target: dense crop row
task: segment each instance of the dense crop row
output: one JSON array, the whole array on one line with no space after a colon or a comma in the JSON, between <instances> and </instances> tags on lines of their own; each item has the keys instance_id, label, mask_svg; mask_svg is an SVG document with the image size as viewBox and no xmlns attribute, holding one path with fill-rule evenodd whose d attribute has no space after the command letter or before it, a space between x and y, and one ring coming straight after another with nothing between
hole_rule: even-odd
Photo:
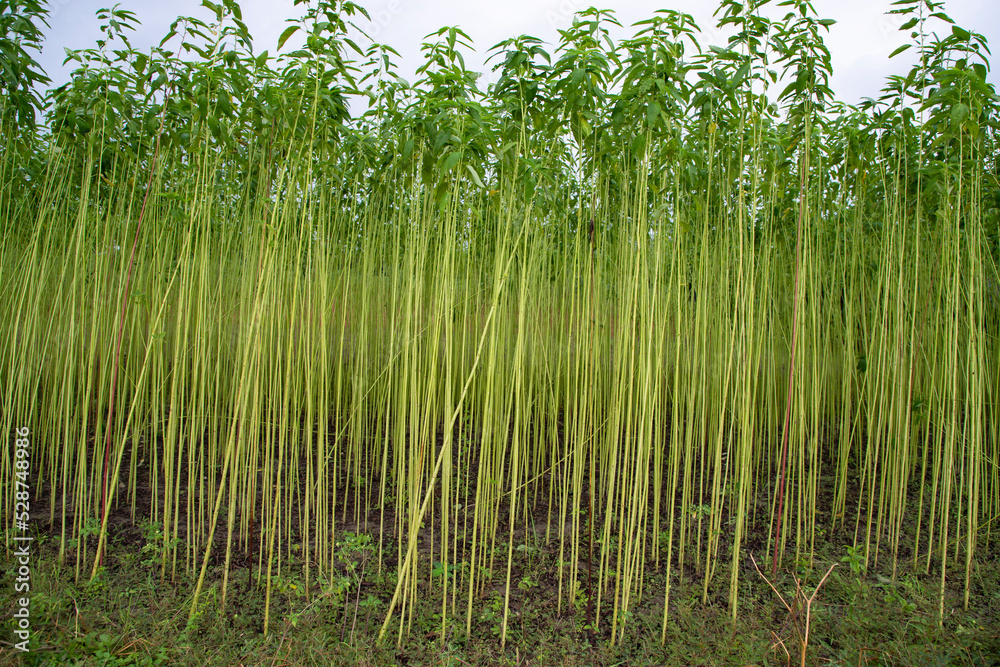
<instances>
[{"instance_id":1,"label":"dense crop row","mask_svg":"<svg viewBox=\"0 0 1000 667\"><path fill-rule=\"evenodd\" d=\"M430 35L415 85L395 77L392 48L352 38L361 8L342 0L312 2L296 27L308 35L303 48L278 56L255 52L234 0L207 6L210 19L180 18L158 48L140 53L126 39L135 18L123 10L105 11L104 37L96 48L71 54L80 65L69 83L50 92L43 123L32 125L36 71L23 59L1 83L4 154L0 161L0 414L4 434L23 424L33 430L33 485L78 576L91 576L109 555L109 517L124 510L162 525L162 576L199 578L221 564L223 600L234 558L247 553L267 593L281 568L298 567L307 587L334 576L337 531L368 532L380 545L378 567L396 570L397 586L382 630L402 633L420 590L440 596L443 632L454 619L470 624L481 593L498 587L508 600L519 545L539 543L557 552L559 607L587 600L588 616L620 637L645 573L665 568L727 591L734 616L750 550L774 563L811 562L818 534L846 525L865 564L929 570L968 578L978 550L995 541L1000 502L1000 319L997 95L988 82L982 37L947 23L936 1L896 2L914 41L912 71L887 83L882 98L852 108L833 99L824 21L805 0L781 3L788 15L765 18L766 3L723 0L717 15L730 43L706 48L689 16L663 10L617 44L608 36L613 14L589 9L576 17L550 55L530 36L496 45L497 83L482 91L461 57L470 39L455 27ZM12 442L3 441L0 522L12 517ZM352 119L347 100L367 95L370 110ZM24 2L22 32L44 15ZM714 576L727 559L728 582Z\"/></svg>"}]
</instances>

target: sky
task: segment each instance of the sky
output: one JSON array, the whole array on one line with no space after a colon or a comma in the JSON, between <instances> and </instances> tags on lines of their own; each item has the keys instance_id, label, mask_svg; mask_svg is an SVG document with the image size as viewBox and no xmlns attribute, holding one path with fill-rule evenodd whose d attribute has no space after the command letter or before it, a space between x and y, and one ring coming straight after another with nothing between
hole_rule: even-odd
<instances>
[{"instance_id":1,"label":"sky","mask_svg":"<svg viewBox=\"0 0 1000 667\"><path fill-rule=\"evenodd\" d=\"M357 0L373 17L370 23L361 18L361 24L374 41L390 45L401 54L399 73L412 82L420 60L420 47L427 35L444 26L458 26L472 38L477 52L465 55L468 68L484 73L481 83L496 81L484 61L491 46L510 37L528 33L548 43L551 54L558 40L558 29L570 26L574 12L593 6L614 10L623 28L612 31L616 40L633 36L632 23L652 17L657 9L672 9L692 14L702 31L701 46L726 44L726 35L716 30L712 15L718 4L715 0L505 0L501 2L477 2L470 0ZM889 53L908 41L908 34L897 29L904 19L886 14L893 0L813 0L819 17L837 20L824 38L833 58L834 75L831 83L837 99L854 104L866 97L878 97L888 75L907 73L916 52L912 49L889 61ZM114 4L107 0L50 0L50 25L39 61L56 86L66 81L74 63L64 67L65 48L90 48L100 34L96 10ZM134 46L144 50L158 43L178 14L210 19L211 15L197 0L121 0L120 7L135 12L142 25L130 38ZM254 52L269 51L272 55L288 18L304 13L304 5L295 6L292 0L241 0L242 13L254 39ZM944 10L958 25L984 34L993 49L1000 45L1000 3L995 0L948 0ZM935 19L929 26L943 36L950 32L950 27ZM1000 89L1000 77L994 69L987 79ZM773 6L768 15L779 18L787 9ZM294 37L284 50L294 45Z\"/></svg>"}]
</instances>

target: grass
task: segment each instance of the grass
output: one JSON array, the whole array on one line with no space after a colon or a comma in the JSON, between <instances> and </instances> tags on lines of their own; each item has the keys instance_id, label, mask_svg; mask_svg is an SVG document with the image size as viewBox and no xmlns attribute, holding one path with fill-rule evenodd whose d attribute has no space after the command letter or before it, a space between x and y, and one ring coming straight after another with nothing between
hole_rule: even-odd
<instances>
[{"instance_id":1,"label":"grass","mask_svg":"<svg viewBox=\"0 0 1000 667\"><path fill-rule=\"evenodd\" d=\"M322 665L600 664L771 665L799 664L795 642L804 617L801 607L789 614L763 579L742 562L741 610L736 620L730 618L725 584L711 587L708 604L702 602L703 585L693 573L674 577L664 644L659 642L665 571L649 573L631 615L628 631L612 646L607 625L597 633L587 627L585 601L557 613L553 599L555 544L514 549L516 578L521 582L511 593L507 648L500 647L504 589L496 587L481 594L470 634L458 620L448 625L442 641L440 610L433 596L419 596L410 629L399 645L376 642L377 629L394 584L392 572L371 570L372 547L356 537L344 536L334 579L314 582L308 591L301 584L300 569L289 567L273 585L274 632L263 634L264 587L241 565L230 574L231 592L223 608L220 594L222 566L210 567L206 589L191 620L188 616L196 581L191 575L162 580L153 550L146 548L156 534L125 529L112 537L113 555L94 579L75 581L71 567L59 567L53 535L38 533L32 597L33 649L23 664L176 665ZM994 558L976 570L977 603L963 611L961 581L948 587L945 626L938 626L936 576L909 573L891 581L886 570L854 572L836 543L839 535L824 543L812 570L804 564L775 578L776 589L791 601L796 576L810 593L828 563L838 563L813 603L807 665L997 665L1000 634L995 618L1000 571ZM11 663L22 660L7 646L0 660ZM729 579L723 563L718 580Z\"/></svg>"}]
</instances>

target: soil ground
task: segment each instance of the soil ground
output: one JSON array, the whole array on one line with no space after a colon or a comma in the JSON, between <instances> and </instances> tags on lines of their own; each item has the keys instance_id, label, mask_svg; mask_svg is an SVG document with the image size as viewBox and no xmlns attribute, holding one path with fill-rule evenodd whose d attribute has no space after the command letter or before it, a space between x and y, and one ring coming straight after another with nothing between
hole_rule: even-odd
<instances>
[{"instance_id":1,"label":"soil ground","mask_svg":"<svg viewBox=\"0 0 1000 667\"><path fill-rule=\"evenodd\" d=\"M32 503L31 653L14 651L10 629L0 636L0 664L133 665L637 665L799 665L806 610L794 601L797 578L808 596L831 565L837 563L810 606L805 665L1000 665L1000 547L983 535L973 566L969 609L964 608L964 554L950 549L941 616L940 559L931 558L929 571L911 567L912 553L904 540L895 577L886 546L866 571L847 548L853 543L853 528L819 529L813 563L788 554L770 584L753 566L750 554L768 563L766 521L751 524L740 561L738 614L733 620L728 600L731 556L724 540L715 570L706 591L702 564L689 557L683 569L648 562L631 601L626 632L612 640L614 582L610 580L599 605L586 597L594 587L586 544L581 544L580 592L574 601L567 600L565 576L560 587L558 541L553 533L545 540L547 488L541 488L527 525L509 532L506 505L500 505L493 575L475 596L471 616L467 618L467 583L463 581L442 619L442 566L433 560L429 530L420 533L421 579L401 633L397 610L384 643L375 639L394 591L398 544L392 530L381 536L382 568L377 567L380 538L378 509L357 521L353 506L337 510L335 566L323 574L313 567L307 587L300 550L291 548L281 569L272 571L269 633L263 633L267 589L258 553L234 548L225 605L221 597L226 529L218 530L202 596L191 615L196 572L185 568L182 557L175 572L161 570L158 526L145 520L151 513L152 491L147 468L140 467L136 485L136 521L128 502L118 504L112 515L108 551L97 578L89 578L95 543L91 535L78 570L76 543L60 562L61 507L50 523L47 488ZM15 562L8 548L0 578L0 604L13 614ZM507 543L501 540L513 533L510 599L506 644L501 646ZM820 494L819 512L829 517L830 494ZM668 572L671 584L665 625L663 612ZM293 523L293 544L301 539L299 523ZM470 541L459 537L460 561ZM395 525L391 510L384 525Z\"/></svg>"}]
</instances>

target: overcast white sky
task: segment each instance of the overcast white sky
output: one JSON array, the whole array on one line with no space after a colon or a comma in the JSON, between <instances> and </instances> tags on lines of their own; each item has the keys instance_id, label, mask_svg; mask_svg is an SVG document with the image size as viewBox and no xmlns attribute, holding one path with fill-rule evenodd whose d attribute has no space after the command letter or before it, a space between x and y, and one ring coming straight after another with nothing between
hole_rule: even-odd
<instances>
[{"instance_id":1,"label":"overcast white sky","mask_svg":"<svg viewBox=\"0 0 1000 667\"><path fill-rule=\"evenodd\" d=\"M402 56L399 73L410 80L420 61L419 48L425 36L443 26L457 25L473 38L478 53L467 56L466 65L485 74L486 83L495 80L483 63L488 48L509 37L524 34L536 36L554 46L558 38L557 29L570 26L573 13L591 6L613 9L624 28L615 32L616 39L630 37L635 31L630 24L653 16L657 9L666 8L691 13L702 30L701 46L725 44L725 36L715 30L712 15L718 4L715 0L513 0L486 3L467 0L359 0L374 20L366 29L375 41L392 45ZM896 28L903 20L885 14L893 0L813 0L820 17L836 19L826 39L834 59L833 89L839 99L854 104L864 97L877 97L887 75L906 73L916 52L911 50L889 61L888 55L908 38ZM114 4L109 0L50 0L51 14L41 64L56 84L64 82L72 68L62 66L65 48L91 48L99 34L96 10ZM210 18L198 0L121 0L121 7L135 12L143 25L131 38L134 46L144 49L158 42L178 14ZM274 50L286 18L302 14L304 6L295 7L292 0L241 0L243 14L253 36L255 51ZM994 50L1000 45L1000 3L995 0L948 0L945 10L960 26L983 33ZM988 79L1000 88L1000 78L993 69ZM772 7L768 15L782 15L786 8ZM951 32L944 24L937 25L940 31Z\"/></svg>"}]
</instances>

